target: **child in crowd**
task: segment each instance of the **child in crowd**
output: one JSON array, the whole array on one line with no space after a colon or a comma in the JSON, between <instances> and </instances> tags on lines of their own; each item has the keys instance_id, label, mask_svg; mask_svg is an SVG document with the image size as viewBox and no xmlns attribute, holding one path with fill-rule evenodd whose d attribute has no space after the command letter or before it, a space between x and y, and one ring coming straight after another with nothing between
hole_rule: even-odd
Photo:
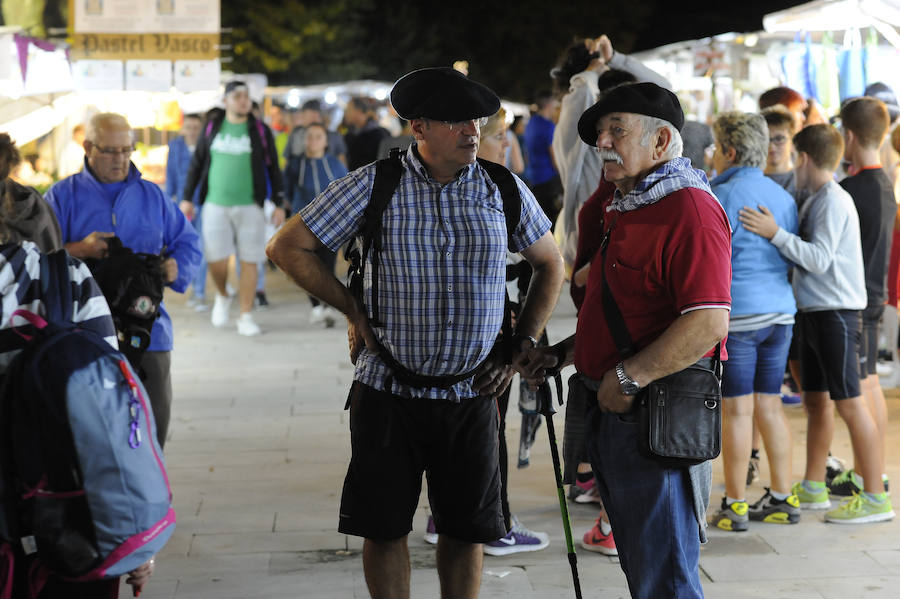
<instances>
[{"instance_id":1,"label":"child in crowd","mask_svg":"<svg viewBox=\"0 0 900 599\"><path fill-rule=\"evenodd\" d=\"M797 189L810 194L799 210L800 235L794 235L778 227L770 211L762 205L757 210L746 206L739 213L742 224L748 230L770 240L784 256L795 264L792 282L799 311L797 319L801 333L800 354L804 402L807 408L807 461L804 479L793 486L792 493L798 496L801 507L812 509L827 509L831 507L824 479L827 453L834 433L834 412L829 396L848 427L857 465L863 477L864 490L826 513L825 521L840 523L859 523L885 521L894 518L891 501L885 492L880 476L880 456L876 425L860 389L859 356L862 311L867 304L859 219L852 198L834 181L833 176L844 150L842 135L830 125L818 124L802 129L793 139L798 155L795 168Z\"/></svg>"},{"instance_id":2,"label":"child in crowd","mask_svg":"<svg viewBox=\"0 0 900 599\"><path fill-rule=\"evenodd\" d=\"M890 120L887 107L881 100L871 97L861 97L846 101L840 112L845 146L844 157L850 163L849 176L839 183L851 196L859 216L867 298L867 305L862 314L862 333L860 349L860 373L862 392L877 427L879 476L885 480L884 458L887 418L886 402L876 371L880 322L884 313L887 271L894 224L897 208L890 179L880 164L880 147L888 130ZM832 495L849 496L862 490L863 483L858 472L856 468L842 472L828 487Z\"/></svg>"}]
</instances>

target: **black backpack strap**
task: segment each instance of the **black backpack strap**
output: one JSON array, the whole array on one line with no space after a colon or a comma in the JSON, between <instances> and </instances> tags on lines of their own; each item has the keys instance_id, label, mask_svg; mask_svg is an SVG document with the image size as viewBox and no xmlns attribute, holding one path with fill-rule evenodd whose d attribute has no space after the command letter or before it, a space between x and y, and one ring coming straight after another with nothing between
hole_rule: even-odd
<instances>
[{"instance_id":1,"label":"black backpack strap","mask_svg":"<svg viewBox=\"0 0 900 599\"><path fill-rule=\"evenodd\" d=\"M504 166L478 157L478 162L498 188L503 202L505 219L506 219L508 245L512 246L512 237L520 222L522 202L518 186L512 173Z\"/></svg>"},{"instance_id":2,"label":"black backpack strap","mask_svg":"<svg viewBox=\"0 0 900 599\"><path fill-rule=\"evenodd\" d=\"M403 173L403 166L399 148L392 148L388 158L377 161L375 176L369 202L364 211L362 230L363 245L359 272L361 277L367 258L372 250L372 299L370 323L374 326L383 326L379 318L378 309L378 254L382 248L382 234L383 214L399 184Z\"/></svg>"},{"instance_id":3,"label":"black backpack strap","mask_svg":"<svg viewBox=\"0 0 900 599\"><path fill-rule=\"evenodd\" d=\"M48 321L60 323L68 323L72 321L73 316L71 283L68 268L68 255L64 249L48 254L42 254L40 261L40 279L43 303Z\"/></svg>"}]
</instances>

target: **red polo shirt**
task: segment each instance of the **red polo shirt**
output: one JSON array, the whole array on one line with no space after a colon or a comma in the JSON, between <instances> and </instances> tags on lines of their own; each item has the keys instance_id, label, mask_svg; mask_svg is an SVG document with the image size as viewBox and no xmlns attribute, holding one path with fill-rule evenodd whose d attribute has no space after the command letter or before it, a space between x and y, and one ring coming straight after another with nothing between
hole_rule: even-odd
<instances>
[{"instance_id":1,"label":"red polo shirt","mask_svg":"<svg viewBox=\"0 0 900 599\"><path fill-rule=\"evenodd\" d=\"M695 309L715 307L730 308L731 260L731 229L725 212L713 196L699 189L689 188L676 191L655 203L629 212L605 211L612 198L614 186L602 181L600 186L579 213L579 246L575 266L591 261L590 273L583 295L573 286L572 294L579 311L576 337L575 364L579 372L598 380L621 359L607 325L602 304L602 278L604 271L637 351L647 346L664 332L680 315ZM615 221L603 265L599 250L600 240ZM722 359L726 357L723 344Z\"/></svg>"}]
</instances>

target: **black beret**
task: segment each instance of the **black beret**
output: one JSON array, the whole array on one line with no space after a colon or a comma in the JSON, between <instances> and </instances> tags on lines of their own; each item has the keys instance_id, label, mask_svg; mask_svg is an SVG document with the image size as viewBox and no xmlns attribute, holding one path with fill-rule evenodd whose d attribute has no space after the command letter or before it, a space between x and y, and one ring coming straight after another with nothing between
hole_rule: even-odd
<instances>
[{"instance_id":1,"label":"black beret","mask_svg":"<svg viewBox=\"0 0 900 599\"><path fill-rule=\"evenodd\" d=\"M487 87L470 79L454 69L445 67L423 68L406 74L395 83L390 94L391 103L399 116L407 120L422 118L444 121L460 121L490 116L496 113L500 107L500 101L497 95Z\"/></svg>"},{"instance_id":2,"label":"black beret","mask_svg":"<svg viewBox=\"0 0 900 599\"><path fill-rule=\"evenodd\" d=\"M600 97L599 101L584 112L578 121L578 132L584 142L592 146L596 144L597 136L596 124L603 116L615 112L639 114L659 118L670 123L680 132L684 124L684 114L677 96L672 92L651 82L642 82L622 85L611 89Z\"/></svg>"}]
</instances>

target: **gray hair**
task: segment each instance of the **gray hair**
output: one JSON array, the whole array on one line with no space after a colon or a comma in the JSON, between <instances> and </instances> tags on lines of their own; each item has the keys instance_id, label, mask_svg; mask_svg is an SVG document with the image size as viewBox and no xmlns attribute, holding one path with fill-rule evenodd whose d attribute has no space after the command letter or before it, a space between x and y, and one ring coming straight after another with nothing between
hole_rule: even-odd
<instances>
[{"instance_id":1,"label":"gray hair","mask_svg":"<svg viewBox=\"0 0 900 599\"><path fill-rule=\"evenodd\" d=\"M642 133L640 141L641 145L648 146L652 135L664 128L669 131L671 139L662 157L668 160L681 156L683 149L683 141L680 132L669 122L659 118L645 115L637 115L642 125Z\"/></svg>"},{"instance_id":2,"label":"gray hair","mask_svg":"<svg viewBox=\"0 0 900 599\"><path fill-rule=\"evenodd\" d=\"M753 167L762 169L766 166L768 153L768 126L764 116L758 114L734 111L722 113L713 124L716 143L720 145L720 152L732 147L736 152L734 166Z\"/></svg>"},{"instance_id":3,"label":"gray hair","mask_svg":"<svg viewBox=\"0 0 900 599\"><path fill-rule=\"evenodd\" d=\"M124 116L116 113L99 113L92 116L88 122L85 135L86 140L96 143L97 138L101 130L107 131L110 130L123 129L131 132L131 128Z\"/></svg>"}]
</instances>

